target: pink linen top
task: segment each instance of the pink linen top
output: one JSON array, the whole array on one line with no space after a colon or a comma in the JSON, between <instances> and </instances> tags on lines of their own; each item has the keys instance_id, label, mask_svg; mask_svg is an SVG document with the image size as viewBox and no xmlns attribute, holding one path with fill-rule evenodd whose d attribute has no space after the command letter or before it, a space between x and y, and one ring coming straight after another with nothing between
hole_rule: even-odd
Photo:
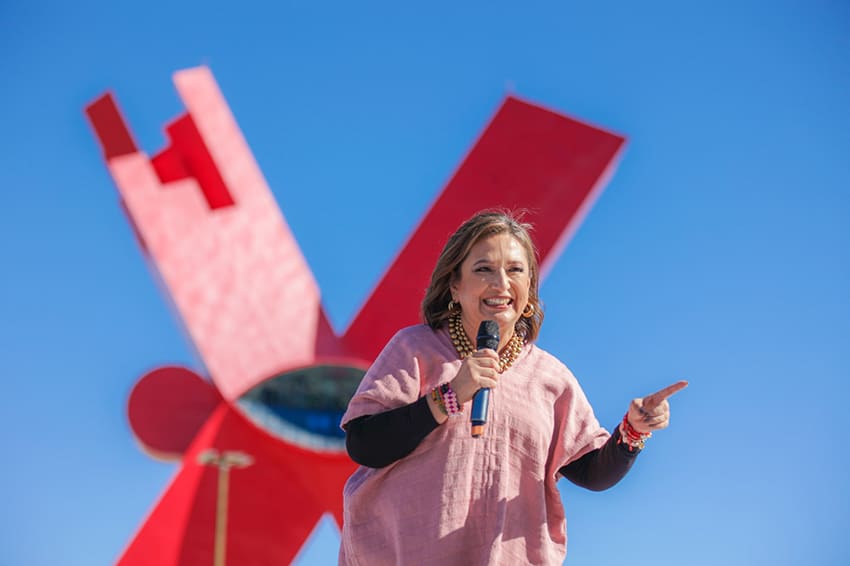
<instances>
[{"instance_id":1,"label":"pink linen top","mask_svg":"<svg viewBox=\"0 0 850 566\"><path fill-rule=\"evenodd\" d=\"M562 564L566 554L566 520L557 484L559 468L603 445L610 435L598 422L574 375L556 358L533 344L525 346L514 364L499 377L499 386L490 391L488 423L482 437L471 438L469 416L471 401L464 405L464 416L451 418L431 432L411 454L381 469L358 467L344 487L344 517L339 564L373 566L394 564L477 565ZM365 375L342 420L343 426L352 419L410 404L456 375L461 363L446 329L434 331L424 324L403 329L393 337Z\"/></svg>"}]
</instances>

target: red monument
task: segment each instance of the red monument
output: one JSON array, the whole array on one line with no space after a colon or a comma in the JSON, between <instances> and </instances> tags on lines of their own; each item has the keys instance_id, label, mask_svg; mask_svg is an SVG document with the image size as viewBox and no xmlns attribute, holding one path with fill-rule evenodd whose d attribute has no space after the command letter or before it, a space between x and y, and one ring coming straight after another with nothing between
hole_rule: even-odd
<instances>
[{"instance_id":1,"label":"red monument","mask_svg":"<svg viewBox=\"0 0 850 566\"><path fill-rule=\"evenodd\" d=\"M179 471L116 563L123 565L287 564L293 560L322 515L329 512L342 523L342 485L356 466L347 458L338 422L363 373L397 329L418 322L418 308L432 268L447 236L465 219L484 207L525 208L533 224L544 276L611 175L625 138L508 96L342 336L334 333L322 308L319 289L209 69L202 67L176 72L174 80L187 112L166 126L169 145L151 158L138 148L110 93L102 96L86 108L127 215L146 259L204 366L195 368L161 367L141 377L130 396L127 410L134 435L150 455L182 461Z\"/></svg>"}]
</instances>

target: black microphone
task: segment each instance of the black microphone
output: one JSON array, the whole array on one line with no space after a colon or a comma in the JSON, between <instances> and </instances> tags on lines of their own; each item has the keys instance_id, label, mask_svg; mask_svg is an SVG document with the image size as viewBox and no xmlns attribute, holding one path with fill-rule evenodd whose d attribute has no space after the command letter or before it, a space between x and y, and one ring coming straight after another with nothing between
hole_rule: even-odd
<instances>
[{"instance_id":1,"label":"black microphone","mask_svg":"<svg viewBox=\"0 0 850 566\"><path fill-rule=\"evenodd\" d=\"M482 436L487 419L489 404L489 388L481 388L474 394L470 416L471 422L471 433L473 437L477 437ZM499 328L497 323L492 320L486 320L481 322L478 332L476 344L476 350L491 349L498 352L499 340Z\"/></svg>"}]
</instances>

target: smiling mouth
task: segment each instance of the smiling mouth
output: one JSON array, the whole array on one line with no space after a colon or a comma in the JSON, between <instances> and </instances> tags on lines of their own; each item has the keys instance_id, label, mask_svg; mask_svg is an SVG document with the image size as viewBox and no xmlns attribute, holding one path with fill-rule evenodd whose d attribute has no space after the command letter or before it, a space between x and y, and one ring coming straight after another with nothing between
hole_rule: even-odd
<instances>
[{"instance_id":1,"label":"smiling mouth","mask_svg":"<svg viewBox=\"0 0 850 566\"><path fill-rule=\"evenodd\" d=\"M512 304L513 300L509 298L491 298L483 300L484 304L491 307L497 307L506 306Z\"/></svg>"}]
</instances>

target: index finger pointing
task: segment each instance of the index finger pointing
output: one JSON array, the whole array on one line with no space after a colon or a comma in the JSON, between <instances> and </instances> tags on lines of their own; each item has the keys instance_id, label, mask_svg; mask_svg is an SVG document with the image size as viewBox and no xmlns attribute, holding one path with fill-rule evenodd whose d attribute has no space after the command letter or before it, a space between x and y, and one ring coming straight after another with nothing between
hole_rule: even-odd
<instances>
[{"instance_id":1,"label":"index finger pointing","mask_svg":"<svg viewBox=\"0 0 850 566\"><path fill-rule=\"evenodd\" d=\"M655 407L672 395L688 386L688 381L683 380L677 382L643 398L643 407L650 409Z\"/></svg>"}]
</instances>

